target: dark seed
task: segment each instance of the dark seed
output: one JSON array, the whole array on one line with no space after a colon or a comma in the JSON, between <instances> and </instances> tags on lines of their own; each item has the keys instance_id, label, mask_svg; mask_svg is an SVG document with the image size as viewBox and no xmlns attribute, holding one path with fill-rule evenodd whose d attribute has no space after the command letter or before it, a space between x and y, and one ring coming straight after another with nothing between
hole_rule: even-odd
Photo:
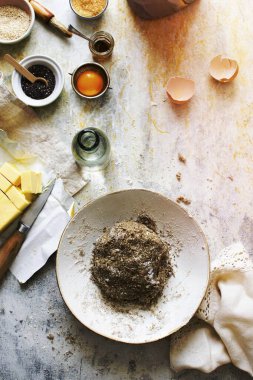
<instances>
[{"instance_id":1,"label":"dark seed","mask_svg":"<svg viewBox=\"0 0 253 380\"><path fill-rule=\"evenodd\" d=\"M31 72L31 73L37 77L41 77L46 79L48 83L48 85L40 81L36 81L35 83L32 83L24 77L22 75L21 82L21 86L24 92L28 97L38 100L46 98L51 95L55 87L55 77L52 71L47 67L43 65L32 65L32 66L27 69Z\"/></svg>"}]
</instances>

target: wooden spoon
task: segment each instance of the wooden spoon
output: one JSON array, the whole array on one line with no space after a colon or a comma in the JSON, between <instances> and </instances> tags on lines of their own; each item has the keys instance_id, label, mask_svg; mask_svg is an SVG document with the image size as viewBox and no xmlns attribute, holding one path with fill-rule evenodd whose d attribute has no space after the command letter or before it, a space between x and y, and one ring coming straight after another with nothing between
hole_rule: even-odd
<instances>
[{"instance_id":1,"label":"wooden spoon","mask_svg":"<svg viewBox=\"0 0 253 380\"><path fill-rule=\"evenodd\" d=\"M4 56L4 60L6 61L14 67L18 72L32 83L35 83L36 81L40 81L44 83L45 83L46 87L48 84L47 80L45 78L39 77L34 76L34 75L21 65L10 55L9 54L5 54Z\"/></svg>"}]
</instances>

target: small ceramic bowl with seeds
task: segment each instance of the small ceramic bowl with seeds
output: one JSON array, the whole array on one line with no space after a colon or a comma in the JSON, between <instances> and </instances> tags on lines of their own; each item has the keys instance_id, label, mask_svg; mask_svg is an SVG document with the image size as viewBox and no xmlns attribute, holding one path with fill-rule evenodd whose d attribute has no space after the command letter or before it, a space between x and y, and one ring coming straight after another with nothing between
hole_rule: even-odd
<instances>
[{"instance_id":1,"label":"small ceramic bowl with seeds","mask_svg":"<svg viewBox=\"0 0 253 380\"><path fill-rule=\"evenodd\" d=\"M30 34L34 24L35 18L35 14L33 9L29 2L25 0L0 0L0 44L14 44L19 42L26 38Z\"/></svg>"},{"instance_id":2,"label":"small ceramic bowl with seeds","mask_svg":"<svg viewBox=\"0 0 253 380\"><path fill-rule=\"evenodd\" d=\"M33 55L25 58L19 63L27 69L34 75L46 79L47 83L40 81L32 83L21 75L15 70L13 71L12 78L12 87L17 98L27 105L34 107L42 107L52 103L59 97L63 89L64 83L64 75L62 70L58 63L50 57L41 55Z\"/></svg>"},{"instance_id":3,"label":"small ceramic bowl with seeds","mask_svg":"<svg viewBox=\"0 0 253 380\"><path fill-rule=\"evenodd\" d=\"M95 20L99 18L103 15L106 10L108 6L109 0L90 0L89 2L81 0L69 0L70 6L74 13L79 17L84 20L89 21Z\"/></svg>"}]
</instances>

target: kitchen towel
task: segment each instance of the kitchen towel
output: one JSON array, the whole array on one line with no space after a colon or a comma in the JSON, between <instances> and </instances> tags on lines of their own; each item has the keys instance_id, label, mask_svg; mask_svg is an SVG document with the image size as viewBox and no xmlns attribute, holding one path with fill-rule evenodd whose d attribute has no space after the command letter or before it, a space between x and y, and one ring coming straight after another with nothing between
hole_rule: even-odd
<instances>
[{"instance_id":1,"label":"kitchen towel","mask_svg":"<svg viewBox=\"0 0 253 380\"><path fill-rule=\"evenodd\" d=\"M84 179L80 170L73 158L71 151L71 144L66 144L59 136L59 131L57 127L43 123L38 117L34 111L19 100L10 92L4 82L2 73L0 71L0 129L5 130L10 138L18 142L22 143L22 146L29 154L38 156L45 164L49 168L63 181L65 189L72 195L73 195L83 188L88 183Z\"/></svg>"},{"instance_id":2,"label":"kitchen towel","mask_svg":"<svg viewBox=\"0 0 253 380\"><path fill-rule=\"evenodd\" d=\"M170 360L171 366L176 372L191 368L209 373L221 365L232 362L237 367L247 372L253 376L253 262L245 250L241 243L236 243L221 251L211 265L211 273L209 285L205 296L198 310L194 319L171 337Z\"/></svg>"}]
</instances>

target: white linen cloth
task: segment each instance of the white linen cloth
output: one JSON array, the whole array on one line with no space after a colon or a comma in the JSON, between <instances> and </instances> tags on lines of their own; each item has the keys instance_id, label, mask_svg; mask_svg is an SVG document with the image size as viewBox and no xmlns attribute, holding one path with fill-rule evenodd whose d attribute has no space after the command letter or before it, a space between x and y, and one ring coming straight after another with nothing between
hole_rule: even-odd
<instances>
[{"instance_id":1,"label":"white linen cloth","mask_svg":"<svg viewBox=\"0 0 253 380\"><path fill-rule=\"evenodd\" d=\"M197 369L207 373L212 371L221 365L232 362L237 367L247 372L253 376L253 263L246 251L241 243L236 243L221 251L211 264L211 271L210 282L205 296L193 320L179 331L172 336L170 352L170 360L171 366L176 372L191 368Z\"/></svg>"}]
</instances>

